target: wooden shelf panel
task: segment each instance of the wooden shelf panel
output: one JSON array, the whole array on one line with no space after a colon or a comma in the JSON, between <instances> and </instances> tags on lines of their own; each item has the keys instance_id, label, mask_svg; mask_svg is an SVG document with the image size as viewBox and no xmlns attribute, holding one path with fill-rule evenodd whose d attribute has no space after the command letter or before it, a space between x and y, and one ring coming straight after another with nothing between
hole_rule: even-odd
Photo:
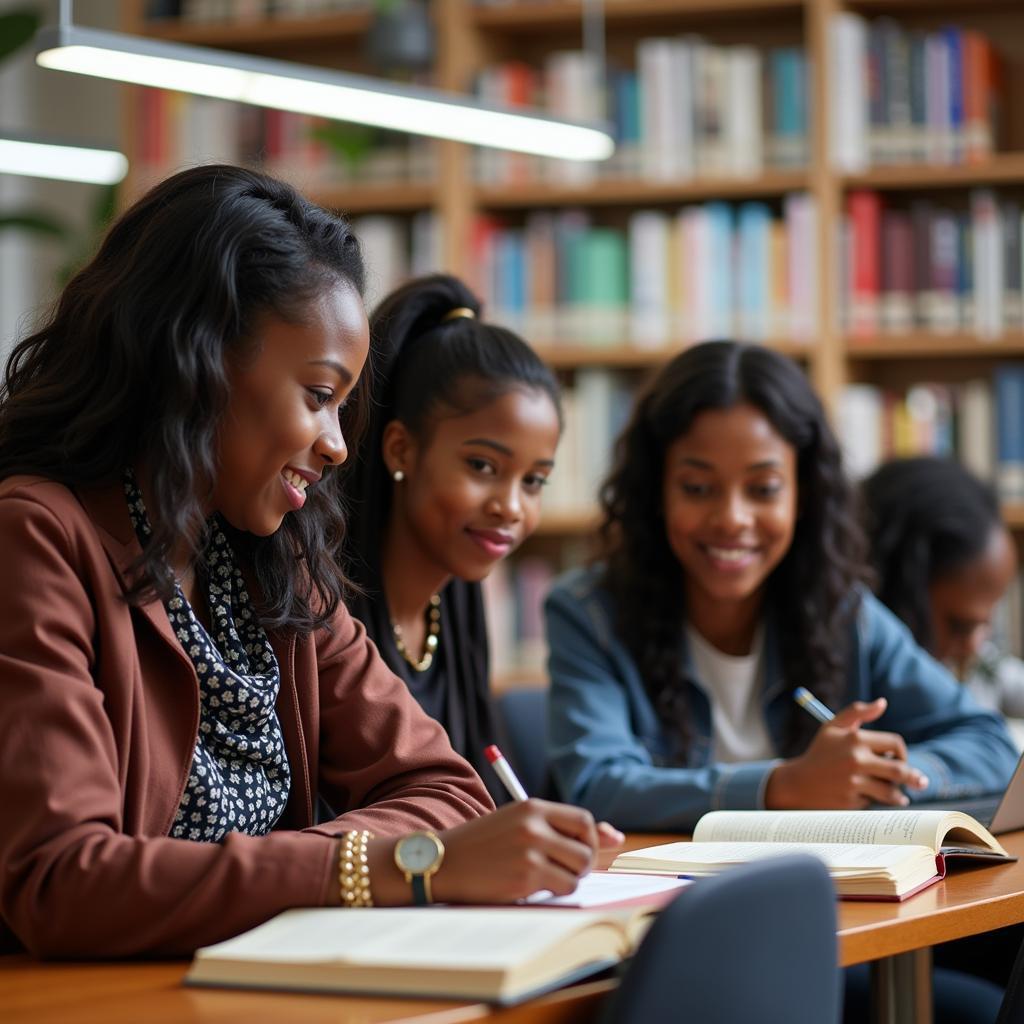
<instances>
[{"instance_id":1,"label":"wooden shelf panel","mask_svg":"<svg viewBox=\"0 0 1024 1024\"><path fill-rule=\"evenodd\" d=\"M567 370L589 368L646 369L660 366L691 344L680 342L657 348L645 348L628 344L610 346L578 344L534 345L540 357L555 370ZM814 353L813 345L787 340L768 341L764 346L796 359L809 359Z\"/></svg>"},{"instance_id":2,"label":"wooden shelf panel","mask_svg":"<svg viewBox=\"0 0 1024 1024\"><path fill-rule=\"evenodd\" d=\"M1003 153L982 164L956 165L951 166L918 164L902 166L878 167L861 174L845 176L841 181L846 188L901 189L940 188L996 184L1024 184L1024 153Z\"/></svg>"},{"instance_id":3,"label":"wooden shelf panel","mask_svg":"<svg viewBox=\"0 0 1024 1024\"><path fill-rule=\"evenodd\" d=\"M307 193L311 199L319 205L335 210L343 214L355 214L376 212L413 213L430 207L436 202L436 188L433 184L415 183L375 186L356 183L309 189Z\"/></svg>"},{"instance_id":4,"label":"wooden shelf panel","mask_svg":"<svg viewBox=\"0 0 1024 1024\"><path fill-rule=\"evenodd\" d=\"M1002 504L1001 510L1003 519L1009 529L1017 531L1024 531L1024 502L1011 502Z\"/></svg>"},{"instance_id":5,"label":"wooden shelf panel","mask_svg":"<svg viewBox=\"0 0 1024 1024\"><path fill-rule=\"evenodd\" d=\"M968 10L974 11L985 10L1020 11L1020 0L945 0L846 0L845 7L868 16L875 16L892 13L932 15L937 12L948 11L952 13Z\"/></svg>"},{"instance_id":6,"label":"wooden shelf panel","mask_svg":"<svg viewBox=\"0 0 1024 1024\"><path fill-rule=\"evenodd\" d=\"M982 339L972 334L961 334L941 335L920 333L916 334L901 334L868 338L847 338L845 342L846 355L849 359L876 360L915 358L1001 358L1017 356L1024 356L1024 334L1014 334L991 340Z\"/></svg>"},{"instance_id":7,"label":"wooden shelf panel","mask_svg":"<svg viewBox=\"0 0 1024 1024\"><path fill-rule=\"evenodd\" d=\"M804 190L808 187L808 177L803 171L771 173L751 178L734 177L672 182L655 182L638 179L605 180L582 186L565 186L543 182L492 186L477 186L474 200L480 207L494 210L573 205L598 206L662 203L681 203L728 198L748 198L781 196L789 192Z\"/></svg>"},{"instance_id":8,"label":"wooden shelf panel","mask_svg":"<svg viewBox=\"0 0 1024 1024\"><path fill-rule=\"evenodd\" d=\"M560 536L587 535L595 532L600 522L600 512L596 506L591 508L584 508L579 510L542 512L541 520L533 536Z\"/></svg>"},{"instance_id":9,"label":"wooden shelf panel","mask_svg":"<svg viewBox=\"0 0 1024 1024\"><path fill-rule=\"evenodd\" d=\"M267 53L285 48L301 46L322 47L345 40L356 41L365 33L370 23L370 11L356 11L329 15L222 22L190 22L177 19L144 21L142 30L146 35L160 40L241 51Z\"/></svg>"},{"instance_id":10,"label":"wooden shelf panel","mask_svg":"<svg viewBox=\"0 0 1024 1024\"><path fill-rule=\"evenodd\" d=\"M701 17L718 17L724 14L751 15L786 12L797 14L803 10L803 0L606 0L604 11L606 23L612 25L639 23L643 20L670 17L682 20ZM583 4L578 0L556 0L546 3L521 2L504 7L484 7L473 9L472 20L480 28L522 32L542 32L549 29L578 26L581 21Z\"/></svg>"}]
</instances>

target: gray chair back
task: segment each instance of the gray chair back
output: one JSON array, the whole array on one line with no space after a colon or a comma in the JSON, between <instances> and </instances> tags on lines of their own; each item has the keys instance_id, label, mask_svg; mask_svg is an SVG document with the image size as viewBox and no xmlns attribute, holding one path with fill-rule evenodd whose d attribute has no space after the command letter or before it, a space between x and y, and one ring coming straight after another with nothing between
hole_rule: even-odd
<instances>
[{"instance_id":1,"label":"gray chair back","mask_svg":"<svg viewBox=\"0 0 1024 1024\"><path fill-rule=\"evenodd\" d=\"M838 1024L841 1013L841 978L837 954L835 892L825 866L808 855L787 855L734 868L717 877L696 881L661 912L624 971L620 986L607 1003L604 1020L609 1024Z\"/></svg>"},{"instance_id":2,"label":"gray chair back","mask_svg":"<svg viewBox=\"0 0 1024 1024\"><path fill-rule=\"evenodd\" d=\"M504 691L496 702L509 749L503 751L516 772L526 791L530 796L545 797L550 795L546 756L545 741L547 726L547 690L540 687L525 687Z\"/></svg>"}]
</instances>

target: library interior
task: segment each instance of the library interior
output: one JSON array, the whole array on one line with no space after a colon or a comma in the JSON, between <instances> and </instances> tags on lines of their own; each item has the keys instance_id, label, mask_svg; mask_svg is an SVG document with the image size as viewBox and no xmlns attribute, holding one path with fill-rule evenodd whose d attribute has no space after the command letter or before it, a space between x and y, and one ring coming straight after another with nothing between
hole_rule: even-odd
<instances>
[{"instance_id":1,"label":"library interior","mask_svg":"<svg viewBox=\"0 0 1024 1024\"><path fill-rule=\"evenodd\" d=\"M0 622L0 1019L19 1022L166 1021L821 1022L1024 1022L1024 681L1024 3L1012 0L0 0L0 558L8 567Z\"/></svg>"}]
</instances>

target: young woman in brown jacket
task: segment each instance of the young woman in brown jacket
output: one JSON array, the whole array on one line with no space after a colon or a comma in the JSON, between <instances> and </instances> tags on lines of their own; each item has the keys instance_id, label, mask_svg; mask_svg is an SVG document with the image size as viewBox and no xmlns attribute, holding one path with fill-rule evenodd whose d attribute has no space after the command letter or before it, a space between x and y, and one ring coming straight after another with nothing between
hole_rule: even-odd
<instances>
[{"instance_id":1,"label":"young woman in brown jacket","mask_svg":"<svg viewBox=\"0 0 1024 1024\"><path fill-rule=\"evenodd\" d=\"M273 179L234 167L208 166L182 172L157 186L114 224L96 257L68 285L45 326L17 346L7 366L0 410L0 550L7 584L0 589L0 946L21 946L46 957L185 953L248 928L289 907L337 904L510 901L541 888L570 892L598 849L621 838L579 809L534 800L495 811L479 778L384 663L344 605L348 583L336 565L345 530L341 468L366 419L368 338L360 251L348 225ZM340 814L315 825L318 795Z\"/></svg>"}]
</instances>

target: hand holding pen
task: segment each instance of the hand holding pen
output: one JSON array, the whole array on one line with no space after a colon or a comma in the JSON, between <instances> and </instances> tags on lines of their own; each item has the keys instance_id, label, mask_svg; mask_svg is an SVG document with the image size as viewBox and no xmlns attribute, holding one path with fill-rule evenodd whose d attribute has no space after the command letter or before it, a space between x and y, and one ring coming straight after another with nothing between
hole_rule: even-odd
<instances>
[{"instance_id":1,"label":"hand holding pen","mask_svg":"<svg viewBox=\"0 0 1024 1024\"><path fill-rule=\"evenodd\" d=\"M439 834L446 849L445 858L431 885L437 902L474 903L512 903L542 889L562 896L573 892L580 877L592 869L598 850L620 848L625 836L605 823L595 823L591 813L581 808L529 797L496 747L492 764L503 762L499 774L515 801L497 810Z\"/></svg>"},{"instance_id":2,"label":"hand holding pen","mask_svg":"<svg viewBox=\"0 0 1024 1024\"><path fill-rule=\"evenodd\" d=\"M855 702L835 714L805 689L798 688L793 699L823 724L804 753L781 764L771 773L765 793L765 806L771 808L820 808L839 809L862 808L874 803L902 807L910 803L902 787L918 790L928 787L928 779L908 763L906 743L897 733L860 728L884 715L887 704L884 698L869 702Z\"/></svg>"}]
</instances>

